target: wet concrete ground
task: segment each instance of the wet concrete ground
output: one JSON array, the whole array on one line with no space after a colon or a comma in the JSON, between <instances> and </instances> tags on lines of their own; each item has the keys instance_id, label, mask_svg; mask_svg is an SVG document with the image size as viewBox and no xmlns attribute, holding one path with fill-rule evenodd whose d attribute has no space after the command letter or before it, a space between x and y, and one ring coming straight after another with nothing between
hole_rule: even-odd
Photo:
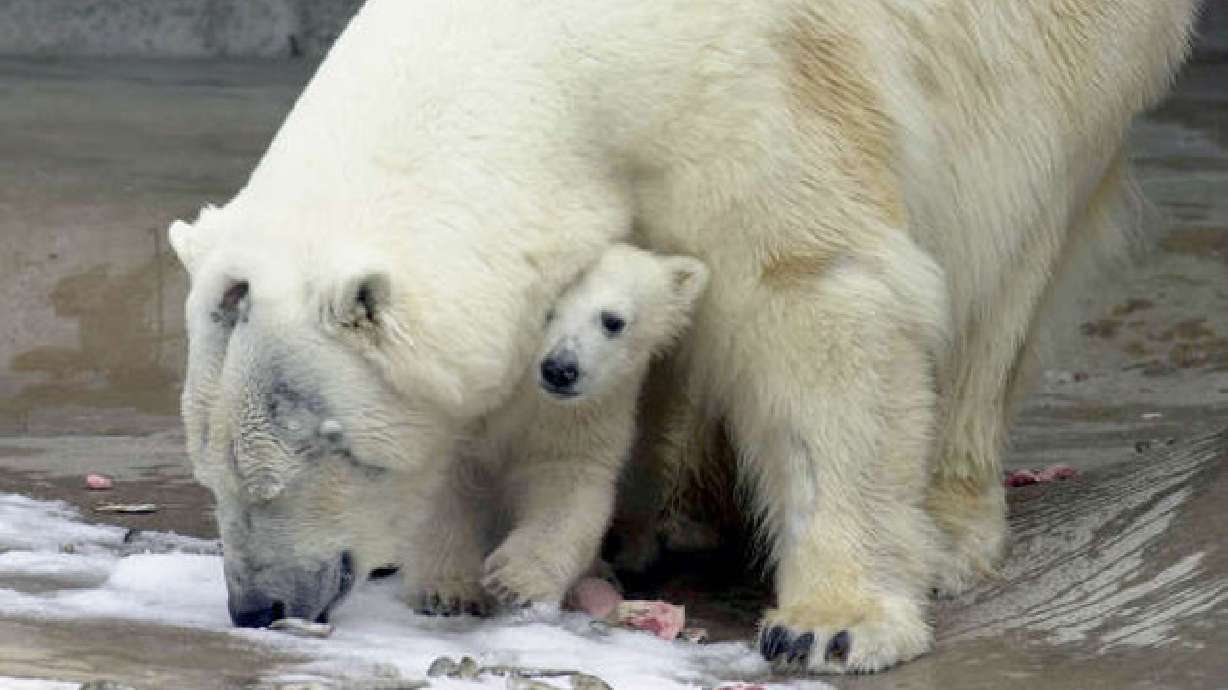
<instances>
[{"instance_id":1,"label":"wet concrete ground","mask_svg":"<svg viewBox=\"0 0 1228 690\"><path fill-rule=\"evenodd\" d=\"M1007 464L1016 468L1062 463L1093 471L1095 481L1072 487L1025 489L1015 495L1015 581L971 600L939 605L939 652L887 675L834 682L839 687L981 688L986 677L1001 679L997 687L1228 687L1224 600L1207 595L1228 572L1228 563L1216 548L1225 535L1223 475L1204 445L1198 465L1166 494L1144 489L1133 476L1168 486L1147 471L1170 451L1191 457L1190 440L1226 425L1228 410L1228 61L1211 59L1188 66L1172 98L1135 128L1132 154L1147 193L1161 214L1145 225L1152 247L1139 265L1112 275L1087 294L1045 378L1021 410ZM161 508L152 515L104 518L127 526L213 536L208 495L191 481L175 411L184 346L181 310L186 281L162 239L169 219L193 216L201 202L223 201L239 188L311 69L302 63L44 63L0 59L0 313L7 317L0 333L0 490L67 500L89 512L100 501L156 502ZM216 688L268 668L278 660L251 650L236 650L227 637L180 631L182 646L164 630L117 623L76 624L0 620L0 675L84 678L93 664L121 669L130 682ZM1122 582L1143 582L1176 563L1194 559L1198 576L1183 576L1181 587L1212 602L1194 614L1154 608L1166 589L1128 605L1108 586L1087 589L1056 576L1062 562L1088 562L1039 535L1043 526L1084 523L1093 534L1083 545L1108 546L1122 529L1156 523L1143 506L1134 513L1093 512L1134 496L1142 503L1180 495L1168 521L1136 545L1141 559ZM1125 617L1097 628L1119 630L1167 617L1179 621L1167 636L1141 645L1096 646L1084 640L1053 642L1063 629L1075 629L1080 600L1087 597L1118 607ZM763 590L744 584L692 609L731 636L744 633ZM82 489L82 476L91 470L115 476L116 490L92 494ZM1028 557L1051 555L1050 569L1028 573ZM1030 591L1052 597L1052 611L1031 598ZM984 614L997 609L1020 625Z\"/></svg>"}]
</instances>

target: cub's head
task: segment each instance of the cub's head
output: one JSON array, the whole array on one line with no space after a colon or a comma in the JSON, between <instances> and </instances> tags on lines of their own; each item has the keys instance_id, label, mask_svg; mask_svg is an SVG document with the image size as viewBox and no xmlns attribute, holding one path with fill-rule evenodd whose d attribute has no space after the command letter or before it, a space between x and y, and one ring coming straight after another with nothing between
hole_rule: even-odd
<instances>
[{"instance_id":1,"label":"cub's head","mask_svg":"<svg viewBox=\"0 0 1228 690\"><path fill-rule=\"evenodd\" d=\"M543 346L539 362L539 384L549 395L562 400L575 400L596 395L619 382L638 381L652 356L669 346L687 328L692 310L707 284L708 270L700 260L689 257L659 255L624 244L613 245L558 301L548 313Z\"/></svg>"},{"instance_id":2,"label":"cub's head","mask_svg":"<svg viewBox=\"0 0 1228 690\"><path fill-rule=\"evenodd\" d=\"M368 257L261 239L258 234L242 234L225 211L206 211L193 227L179 221L170 228L171 243L192 277L186 310L190 355L181 405L195 477L213 491L224 548L230 614L236 625L258 627L287 615L323 621L354 584L373 569L398 561L403 554L398 541L418 516L399 507L424 504L438 472L431 464L447 457L453 423L433 394L429 400L405 385L395 386L396 352L411 352L392 273Z\"/></svg>"}]
</instances>

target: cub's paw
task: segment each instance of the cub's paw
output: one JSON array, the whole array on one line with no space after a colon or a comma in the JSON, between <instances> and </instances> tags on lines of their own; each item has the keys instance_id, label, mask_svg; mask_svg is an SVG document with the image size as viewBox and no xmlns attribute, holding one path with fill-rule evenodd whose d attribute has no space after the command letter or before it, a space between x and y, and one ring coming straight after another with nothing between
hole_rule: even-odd
<instances>
[{"instance_id":1,"label":"cub's paw","mask_svg":"<svg viewBox=\"0 0 1228 690\"><path fill-rule=\"evenodd\" d=\"M404 596L406 602L417 614L436 616L457 616L462 615L485 616L490 610L490 601L478 582L472 581L451 580L429 584L420 584L408 587Z\"/></svg>"},{"instance_id":2,"label":"cub's paw","mask_svg":"<svg viewBox=\"0 0 1228 690\"><path fill-rule=\"evenodd\" d=\"M481 583L487 593L502 605L514 607L535 604L559 605L570 580L558 567L534 556L533 552L509 548L505 545L494 551L485 561L484 576Z\"/></svg>"},{"instance_id":3,"label":"cub's paw","mask_svg":"<svg viewBox=\"0 0 1228 690\"><path fill-rule=\"evenodd\" d=\"M916 604L904 602L885 602L882 610L875 615L822 615L805 606L785 607L767 612L760 626L757 645L762 655L778 671L791 672L846 673L873 673L914 658L930 649L932 636ZM825 607L825 611L839 610Z\"/></svg>"}]
</instances>

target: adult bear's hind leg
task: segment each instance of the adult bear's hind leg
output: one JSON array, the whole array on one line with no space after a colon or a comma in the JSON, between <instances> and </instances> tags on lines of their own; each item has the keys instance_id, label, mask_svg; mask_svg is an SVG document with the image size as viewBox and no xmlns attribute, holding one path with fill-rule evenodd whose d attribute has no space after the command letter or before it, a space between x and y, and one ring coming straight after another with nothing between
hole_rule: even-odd
<instances>
[{"instance_id":1,"label":"adult bear's hind leg","mask_svg":"<svg viewBox=\"0 0 1228 690\"><path fill-rule=\"evenodd\" d=\"M1104 268L1122 260L1130 250L1132 225L1147 216L1139 191L1129 180L1124 156L1118 153L1107 166L1107 170L1069 226L1029 233L1040 238L1025 247L1027 259L1007 271L989 309L962 329L961 349L953 353L948 379L942 386L947 400L927 503L930 514L941 529L943 556L935 574L935 593L946 596L957 596L994 571L1006 548L1007 526L1001 459L1015 407L1034 379L1047 342L1059 337L1054 331L1070 326L1068 315L1061 314Z\"/></svg>"},{"instance_id":2,"label":"adult bear's hind leg","mask_svg":"<svg viewBox=\"0 0 1228 690\"><path fill-rule=\"evenodd\" d=\"M937 267L903 238L904 251L865 259L845 256L823 271L785 284L759 283L748 300L745 286L724 285L736 301L722 302L724 295L714 294L716 304L739 304L737 313L709 315L707 323L736 324L736 333L713 335L714 341L727 336L728 349L714 348L707 369L728 412L744 478L751 485L776 568L777 607L764 614L758 643L764 656L779 668L827 672L874 672L927 651L932 639L925 615L937 533L923 506L936 407L932 373L932 351L946 318Z\"/></svg>"}]
</instances>

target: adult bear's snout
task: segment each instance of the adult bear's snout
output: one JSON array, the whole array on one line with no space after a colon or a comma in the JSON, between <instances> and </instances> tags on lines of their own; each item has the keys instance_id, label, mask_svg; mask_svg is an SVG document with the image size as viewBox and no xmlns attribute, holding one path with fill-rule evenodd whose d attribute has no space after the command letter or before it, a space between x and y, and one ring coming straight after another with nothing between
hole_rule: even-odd
<instances>
[{"instance_id":1,"label":"adult bear's snout","mask_svg":"<svg viewBox=\"0 0 1228 690\"><path fill-rule=\"evenodd\" d=\"M327 622L331 609L347 595L355 583L355 566L353 556L347 550L334 561L315 568L262 568L255 571L227 562L225 567L228 593L228 609L233 624L239 627L262 628L279 619L293 617L322 623Z\"/></svg>"},{"instance_id":2,"label":"adult bear's snout","mask_svg":"<svg viewBox=\"0 0 1228 690\"><path fill-rule=\"evenodd\" d=\"M263 628L275 621L286 617L285 610L285 603L279 600L275 600L260 592L244 592L236 596L233 592L229 597L229 611L232 622L236 627Z\"/></svg>"}]
</instances>

